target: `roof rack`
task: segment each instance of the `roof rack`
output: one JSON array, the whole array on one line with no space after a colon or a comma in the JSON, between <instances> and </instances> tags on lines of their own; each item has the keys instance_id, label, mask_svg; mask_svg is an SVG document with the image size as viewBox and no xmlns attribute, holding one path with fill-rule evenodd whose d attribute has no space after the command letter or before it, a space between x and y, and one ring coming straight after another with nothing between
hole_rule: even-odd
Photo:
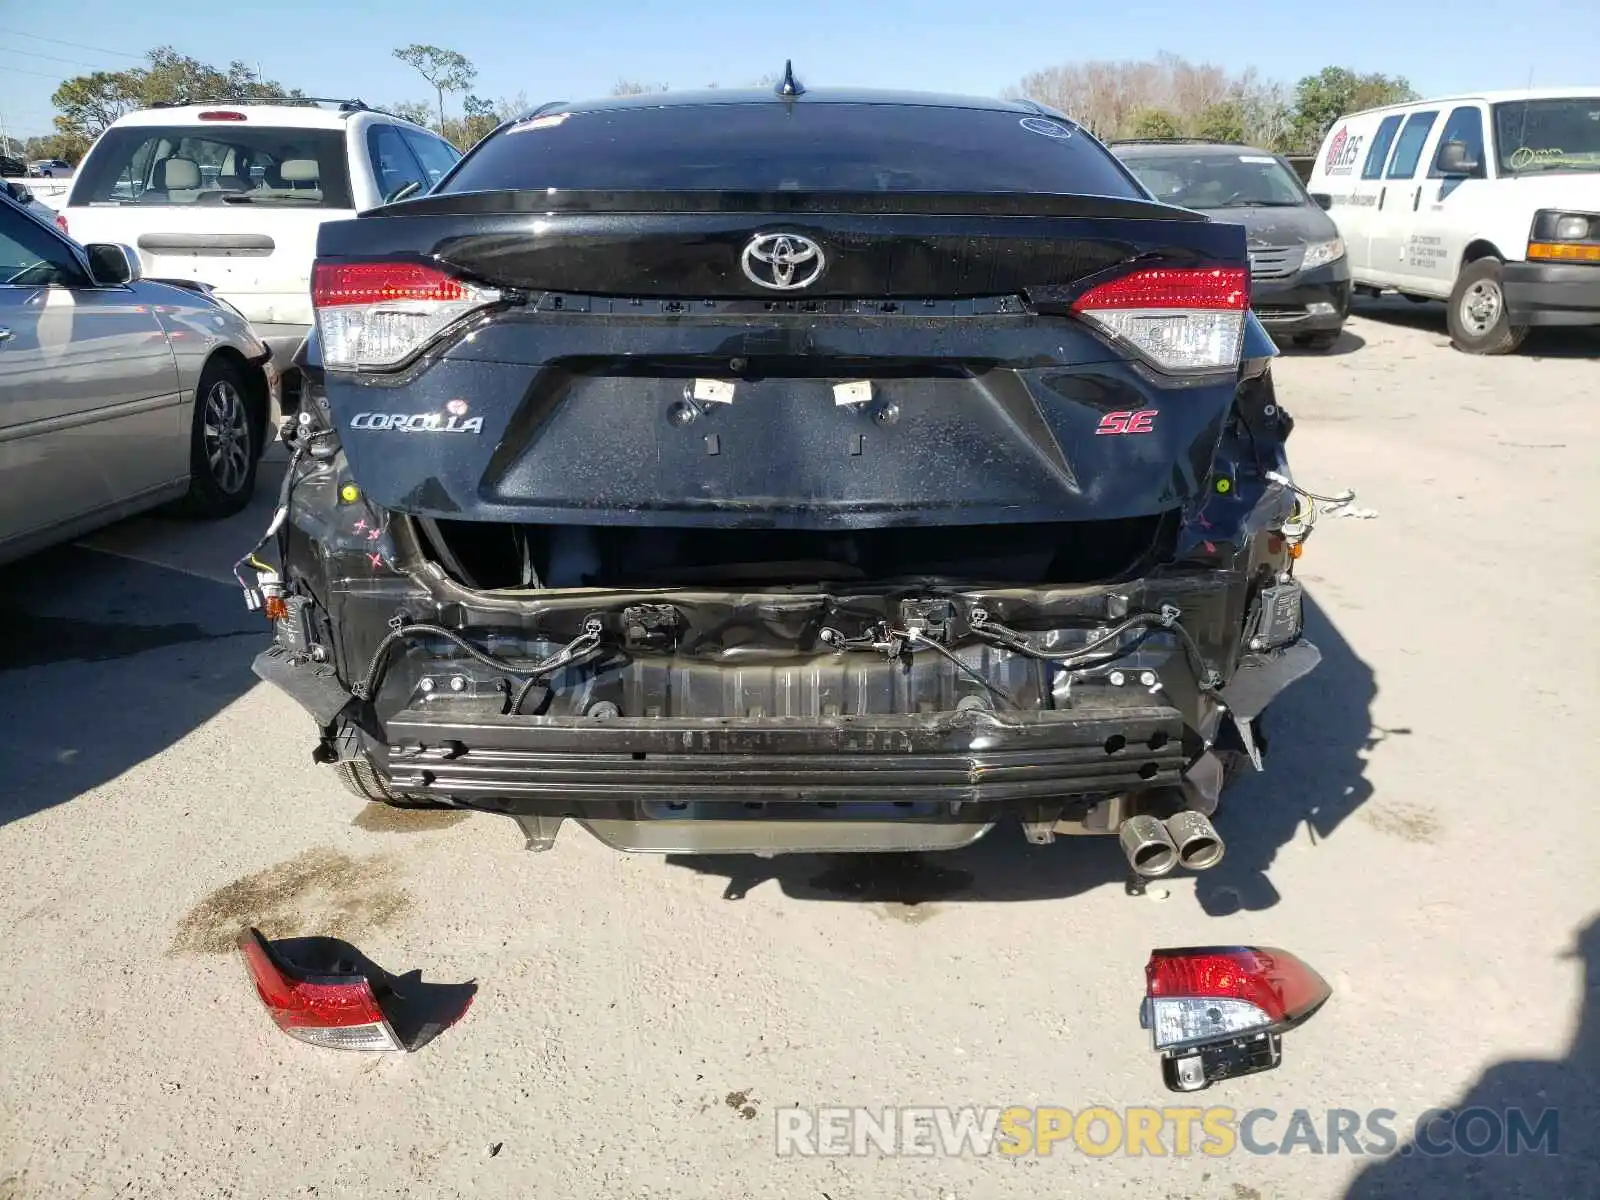
<instances>
[{"instance_id":1,"label":"roof rack","mask_svg":"<svg viewBox=\"0 0 1600 1200\"><path fill-rule=\"evenodd\" d=\"M200 98L153 102L149 107L155 109L214 104L253 105L266 105L277 104L293 106L336 105L339 112L382 111L371 108L360 99L292 96L248 97L234 96L228 97Z\"/></svg>"}]
</instances>

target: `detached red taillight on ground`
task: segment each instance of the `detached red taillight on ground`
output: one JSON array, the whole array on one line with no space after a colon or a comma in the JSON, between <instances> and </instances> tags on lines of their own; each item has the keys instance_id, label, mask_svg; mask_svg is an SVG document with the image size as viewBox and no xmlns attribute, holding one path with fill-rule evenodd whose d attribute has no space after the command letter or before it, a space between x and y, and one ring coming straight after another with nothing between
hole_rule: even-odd
<instances>
[{"instance_id":1,"label":"detached red taillight on ground","mask_svg":"<svg viewBox=\"0 0 1600 1200\"><path fill-rule=\"evenodd\" d=\"M1194 1092L1226 1078L1272 1069L1281 1063L1281 1034L1308 1020L1332 994L1324 979L1291 953L1276 948L1210 947L1154 950L1146 967L1147 992L1141 1018L1163 1060L1163 1073L1169 1089Z\"/></svg>"},{"instance_id":2,"label":"detached red taillight on ground","mask_svg":"<svg viewBox=\"0 0 1600 1200\"><path fill-rule=\"evenodd\" d=\"M310 975L299 972L280 959L260 933L251 928L240 935L239 948L258 995L277 1025L291 1036L311 1044L331 1048L376 1051L401 1051L406 1050L383 1012L369 979L361 975Z\"/></svg>"}]
</instances>

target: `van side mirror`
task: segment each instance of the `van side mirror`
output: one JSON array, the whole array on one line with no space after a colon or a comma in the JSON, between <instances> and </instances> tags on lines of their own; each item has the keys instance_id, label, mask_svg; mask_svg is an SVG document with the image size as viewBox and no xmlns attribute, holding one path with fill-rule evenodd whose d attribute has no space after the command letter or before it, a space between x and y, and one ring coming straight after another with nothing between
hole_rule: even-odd
<instances>
[{"instance_id":1,"label":"van side mirror","mask_svg":"<svg viewBox=\"0 0 1600 1200\"><path fill-rule=\"evenodd\" d=\"M1330 210L1333 203L1333 198L1331 194L1325 193L1311 193L1311 198L1318 207L1325 211Z\"/></svg>"},{"instance_id":2,"label":"van side mirror","mask_svg":"<svg viewBox=\"0 0 1600 1200\"><path fill-rule=\"evenodd\" d=\"M84 248L88 259L92 282L97 286L105 287L122 286L136 281L142 277L142 267L137 254L131 247L120 244L102 243L88 245Z\"/></svg>"},{"instance_id":3,"label":"van side mirror","mask_svg":"<svg viewBox=\"0 0 1600 1200\"><path fill-rule=\"evenodd\" d=\"M1453 140L1446 143L1441 147L1438 158L1438 168L1443 175L1451 177L1473 177L1480 171L1482 164L1476 155L1464 142Z\"/></svg>"}]
</instances>

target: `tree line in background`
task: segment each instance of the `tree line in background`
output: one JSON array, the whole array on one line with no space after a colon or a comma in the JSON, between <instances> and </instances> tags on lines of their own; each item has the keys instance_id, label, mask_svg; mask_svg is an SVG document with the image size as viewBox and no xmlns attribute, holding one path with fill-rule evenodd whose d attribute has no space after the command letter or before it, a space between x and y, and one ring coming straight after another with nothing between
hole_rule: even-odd
<instances>
[{"instance_id":1,"label":"tree line in background","mask_svg":"<svg viewBox=\"0 0 1600 1200\"><path fill-rule=\"evenodd\" d=\"M1333 65L1300 80L1292 90L1250 68L1238 73L1164 53L1146 61L1081 61L1054 66L1025 76L1007 95L1030 98L1069 114L1102 139L1191 137L1246 143L1282 153L1311 153L1340 114L1416 98L1405 77L1359 73ZM62 158L75 164L102 130L125 113L161 102L222 98L303 97L238 60L221 69L162 46L147 52L145 65L118 72L98 71L66 80L53 94L55 133L26 141L27 158ZM415 44L393 50L394 57L415 69L435 93L432 101L400 101L387 110L437 131L464 151L503 121L529 109L525 94L492 102L471 91L479 72L466 56L442 46ZM667 83L621 80L610 90L615 96L668 91ZM450 115L446 97L462 94L459 117ZM751 86L771 86L777 78L769 75Z\"/></svg>"},{"instance_id":2,"label":"tree line in background","mask_svg":"<svg viewBox=\"0 0 1600 1200\"><path fill-rule=\"evenodd\" d=\"M119 72L97 71L65 80L50 98L56 110L54 134L27 139L25 154L28 159L61 158L75 164L104 129L125 113L182 98L263 97L301 96L300 92L263 77L243 61L234 61L222 68L201 62L166 45L147 51L143 65Z\"/></svg>"},{"instance_id":3,"label":"tree line in background","mask_svg":"<svg viewBox=\"0 0 1600 1200\"><path fill-rule=\"evenodd\" d=\"M1032 99L1069 114L1101 139L1192 137L1247 144L1281 153L1313 153L1340 114L1418 98L1405 77L1358 73L1335 65L1299 80L1292 93L1281 83L1262 78L1253 67L1234 74L1212 64L1196 64L1170 53L1145 61L1092 61L1064 64L1027 75L1009 94Z\"/></svg>"}]
</instances>

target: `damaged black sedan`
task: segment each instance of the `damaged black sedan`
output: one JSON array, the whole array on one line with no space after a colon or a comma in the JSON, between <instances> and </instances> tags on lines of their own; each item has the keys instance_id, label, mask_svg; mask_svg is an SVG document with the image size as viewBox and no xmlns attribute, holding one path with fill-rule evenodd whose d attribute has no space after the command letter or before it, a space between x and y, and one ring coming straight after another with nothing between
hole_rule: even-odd
<instances>
[{"instance_id":1,"label":"damaged black sedan","mask_svg":"<svg viewBox=\"0 0 1600 1200\"><path fill-rule=\"evenodd\" d=\"M313 286L317 316L277 537L281 568L254 560L276 637L255 668L304 704L321 730L316 752L361 796L398 805L444 805L514 815L539 849L568 817L627 851L935 850L965 845L1006 821L1043 843L1064 832L1111 834L1143 875L1215 863L1223 845L1209 819L1230 768L1260 757L1256 720L1274 694L1317 663L1302 635L1294 560L1307 528L1283 452L1291 422L1273 396L1270 343L1250 313L1244 231L1157 203L1086 130L1031 102L803 90L790 77L777 89L550 105L500 127L427 194L321 228Z\"/></svg>"}]
</instances>

